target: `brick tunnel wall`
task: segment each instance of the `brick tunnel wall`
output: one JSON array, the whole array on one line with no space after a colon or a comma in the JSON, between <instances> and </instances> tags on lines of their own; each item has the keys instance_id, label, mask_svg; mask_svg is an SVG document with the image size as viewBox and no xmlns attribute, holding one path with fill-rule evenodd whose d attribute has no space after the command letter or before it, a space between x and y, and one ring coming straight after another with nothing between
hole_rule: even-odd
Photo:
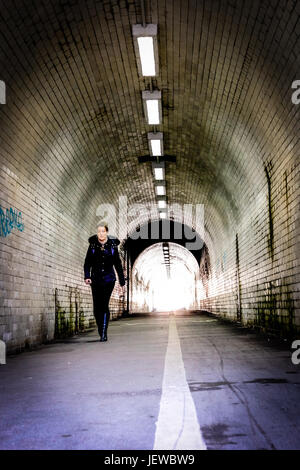
<instances>
[{"instance_id":1,"label":"brick tunnel wall","mask_svg":"<svg viewBox=\"0 0 300 470\"><path fill-rule=\"evenodd\" d=\"M151 311L148 299L150 299L151 293L149 289L149 284L145 285L142 278L140 278L137 274L131 279L130 286L130 304L129 309L131 314L134 313L148 313Z\"/></svg>"},{"instance_id":2,"label":"brick tunnel wall","mask_svg":"<svg viewBox=\"0 0 300 470\"><path fill-rule=\"evenodd\" d=\"M92 296L83 294L82 288L72 287L66 285L64 288L55 288L55 325L54 338L62 338L86 331L87 329L96 328L96 323L93 314L93 307ZM122 315L124 307L124 301L120 299L118 293L119 289L118 282L111 296L109 307L111 319L116 319Z\"/></svg>"},{"instance_id":3,"label":"brick tunnel wall","mask_svg":"<svg viewBox=\"0 0 300 470\"><path fill-rule=\"evenodd\" d=\"M80 216L73 209L61 211L62 202L73 196L67 189L56 196L52 186L55 176L59 181L60 173L59 161L55 172L48 176L43 173L30 181L27 171L34 173L34 167L27 169L25 156L24 165L13 172L3 165L1 174L0 243L1 270L0 277L0 339L4 341L8 352L16 352L51 340L56 337L64 337L86 329L95 326L90 287L85 285L83 279L83 265L88 243L88 237L96 232L93 223L89 230L80 228L80 224L74 224L73 220L80 220ZM112 319L118 316L123 312L123 305L118 296L118 281L111 298L110 307ZM66 205L72 208L72 202L70 198ZM61 199L57 204L56 197Z\"/></svg>"},{"instance_id":4,"label":"brick tunnel wall","mask_svg":"<svg viewBox=\"0 0 300 470\"><path fill-rule=\"evenodd\" d=\"M297 165L292 165L287 158L276 169L265 169L265 178L261 182L261 191L257 193L253 199L248 201L248 207L240 224L237 228L232 227L232 236L226 238L224 233L223 241L215 256L215 261L211 267L209 277L202 272L202 279L207 288L207 297L200 301L200 308L229 319L241 321L243 325L259 327L263 331L286 337L298 335L300 330L299 261L299 209L297 201L299 197L299 173ZM208 259L204 252L200 267Z\"/></svg>"}]
</instances>

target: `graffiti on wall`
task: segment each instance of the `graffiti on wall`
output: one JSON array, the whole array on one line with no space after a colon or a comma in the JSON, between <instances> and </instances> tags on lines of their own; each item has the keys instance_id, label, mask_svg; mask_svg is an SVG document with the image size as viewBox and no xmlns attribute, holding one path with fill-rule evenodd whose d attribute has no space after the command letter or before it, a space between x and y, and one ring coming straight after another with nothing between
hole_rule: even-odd
<instances>
[{"instance_id":1,"label":"graffiti on wall","mask_svg":"<svg viewBox=\"0 0 300 470\"><path fill-rule=\"evenodd\" d=\"M22 221L22 212L16 210L11 207L6 209L5 213L0 204L0 237L5 237L11 233L14 228L18 229L19 231L23 231L24 229L24 225Z\"/></svg>"}]
</instances>

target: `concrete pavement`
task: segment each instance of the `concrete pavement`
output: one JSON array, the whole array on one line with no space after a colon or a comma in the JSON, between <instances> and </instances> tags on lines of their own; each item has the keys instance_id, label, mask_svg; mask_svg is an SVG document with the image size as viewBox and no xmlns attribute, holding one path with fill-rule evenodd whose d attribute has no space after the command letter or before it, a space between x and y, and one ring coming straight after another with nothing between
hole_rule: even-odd
<instances>
[{"instance_id":1,"label":"concrete pavement","mask_svg":"<svg viewBox=\"0 0 300 470\"><path fill-rule=\"evenodd\" d=\"M44 346L37 350L7 357L7 365L0 365L0 449L140 449L167 448L197 448L202 445L208 449L300 449L300 365L292 365L290 345L283 347L270 344L262 337L204 314L174 316L164 315L136 316L110 322L107 343L99 343L96 331ZM163 440L166 418L168 417L170 438L167 443ZM198 439L189 438L199 432Z\"/></svg>"}]
</instances>

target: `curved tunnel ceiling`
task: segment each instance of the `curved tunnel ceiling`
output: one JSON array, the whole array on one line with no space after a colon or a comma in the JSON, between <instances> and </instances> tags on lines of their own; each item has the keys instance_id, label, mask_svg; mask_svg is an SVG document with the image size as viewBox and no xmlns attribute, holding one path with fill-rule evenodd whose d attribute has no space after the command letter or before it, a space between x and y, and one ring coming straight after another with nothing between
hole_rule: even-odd
<instances>
[{"instance_id":1,"label":"curved tunnel ceiling","mask_svg":"<svg viewBox=\"0 0 300 470\"><path fill-rule=\"evenodd\" d=\"M129 203L156 204L151 163L138 163L138 157L148 153L147 133L153 129L145 123L141 92L150 87L150 80L138 75L131 25L142 22L141 1L119 2L19 2L17 9L12 2L1 2L2 32L0 60L10 106L1 109L2 147L7 159L14 158L16 174L34 186L38 199L39 187L45 181L49 187L49 200L61 214L69 213L84 226L95 226L97 205L107 201L117 206L119 196L126 196ZM299 14L299 2L277 1L167 1L146 1L146 23L158 23L159 76L151 84L162 91L163 121L155 130L164 132L164 152L176 156L176 163L166 163L166 182L168 203L205 204L206 243L210 247L242 217L249 201L262 191L265 184L265 167L271 154L289 153L292 160L296 160L296 107L291 105L290 88L299 71L299 58L296 54L296 45L299 41L296 25ZM137 223L147 222L147 214L140 214ZM61 177L53 177L53 168ZM181 215L174 218L182 223Z\"/></svg>"}]
</instances>

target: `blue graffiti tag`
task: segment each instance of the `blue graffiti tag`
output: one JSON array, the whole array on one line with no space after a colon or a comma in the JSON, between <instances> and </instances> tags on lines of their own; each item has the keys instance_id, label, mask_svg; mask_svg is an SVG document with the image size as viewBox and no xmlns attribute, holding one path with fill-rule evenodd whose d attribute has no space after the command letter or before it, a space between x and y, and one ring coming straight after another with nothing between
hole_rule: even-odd
<instances>
[{"instance_id":1,"label":"blue graffiti tag","mask_svg":"<svg viewBox=\"0 0 300 470\"><path fill-rule=\"evenodd\" d=\"M17 211L10 207L10 209L6 209L6 213L5 214L1 206L0 207L0 235L1 237L5 237L10 233L12 232L13 228L17 228L20 232L24 230L24 225L22 222L22 213Z\"/></svg>"}]
</instances>

